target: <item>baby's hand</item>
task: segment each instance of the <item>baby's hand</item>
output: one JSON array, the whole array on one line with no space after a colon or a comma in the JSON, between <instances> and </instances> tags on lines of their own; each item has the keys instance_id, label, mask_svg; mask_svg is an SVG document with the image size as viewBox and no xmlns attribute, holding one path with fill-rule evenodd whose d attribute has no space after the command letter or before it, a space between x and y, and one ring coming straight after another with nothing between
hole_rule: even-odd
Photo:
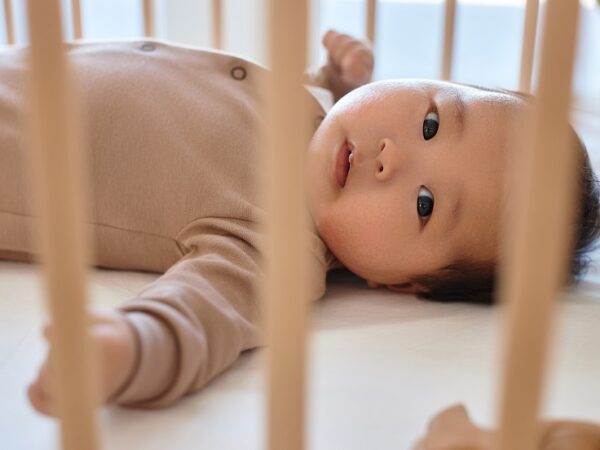
<instances>
[{"instance_id":1,"label":"baby's hand","mask_svg":"<svg viewBox=\"0 0 600 450\"><path fill-rule=\"evenodd\" d=\"M540 450L569 450L573 449L584 450L596 450L600 449L600 426L589 422L565 421L551 421L543 424Z\"/></svg>"},{"instance_id":2,"label":"baby's hand","mask_svg":"<svg viewBox=\"0 0 600 450\"><path fill-rule=\"evenodd\" d=\"M125 316L115 312L98 312L94 311L91 315L91 323L90 330L92 342L96 354L100 359L100 400L103 404L112 397L127 380L134 368L136 353L136 339L134 332L126 322ZM50 344L49 352L46 359L40 368L37 378L28 388L28 397L33 407L42 414L57 417L57 412L53 392L53 371L50 365L50 352L52 352L51 333L51 325L45 325L43 334Z\"/></svg>"},{"instance_id":3,"label":"baby's hand","mask_svg":"<svg viewBox=\"0 0 600 450\"><path fill-rule=\"evenodd\" d=\"M427 434L415 445L414 450L491 450L493 442L493 435L491 431L487 431L480 428L472 423L465 408L461 403L448 408L437 414L430 422L427 430Z\"/></svg>"},{"instance_id":4,"label":"baby's hand","mask_svg":"<svg viewBox=\"0 0 600 450\"><path fill-rule=\"evenodd\" d=\"M347 34L343 34L330 30L323 35L322 42L328 52L327 75L329 86L337 99L354 89L371 81L374 67L374 58L371 46L368 42L359 40Z\"/></svg>"},{"instance_id":5,"label":"baby's hand","mask_svg":"<svg viewBox=\"0 0 600 450\"><path fill-rule=\"evenodd\" d=\"M496 431L482 429L471 422L463 405L455 405L444 410L438 414L431 420L426 435L415 445L414 450L492 450ZM600 426L591 423L571 421L550 421L541 423L539 427L540 438L538 450L600 450Z\"/></svg>"}]
</instances>

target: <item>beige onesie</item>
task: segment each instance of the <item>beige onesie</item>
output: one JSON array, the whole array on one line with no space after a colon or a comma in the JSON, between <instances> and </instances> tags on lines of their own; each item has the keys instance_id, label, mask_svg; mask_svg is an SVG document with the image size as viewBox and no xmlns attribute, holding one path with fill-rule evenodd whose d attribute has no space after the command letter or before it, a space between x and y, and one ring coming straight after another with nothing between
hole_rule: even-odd
<instances>
[{"instance_id":1,"label":"beige onesie","mask_svg":"<svg viewBox=\"0 0 600 450\"><path fill-rule=\"evenodd\" d=\"M261 235L255 226L263 220L263 212L258 205L257 184L259 173L260 85L267 69L247 60L226 53L172 45L156 41L67 44L68 54L80 91L87 134L84 148L88 157L91 192L89 228L93 238L94 264L101 267L159 272L164 274L120 306L139 337L137 366L126 386L113 398L117 403L147 407L165 406L198 389L236 360L240 352L263 344L256 291L260 273ZM27 158L23 129L24 100L28 49L16 48L0 51L0 259L36 260ZM326 271L337 262L314 230L309 230L314 264L312 299L320 298L324 293ZM330 92L309 87L315 128L331 103Z\"/></svg>"}]
</instances>

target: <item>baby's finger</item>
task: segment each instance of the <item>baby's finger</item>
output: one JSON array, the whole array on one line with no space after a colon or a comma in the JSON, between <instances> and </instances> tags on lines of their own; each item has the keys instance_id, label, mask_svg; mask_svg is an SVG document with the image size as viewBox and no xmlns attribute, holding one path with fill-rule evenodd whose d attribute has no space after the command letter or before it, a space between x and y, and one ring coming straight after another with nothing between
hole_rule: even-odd
<instances>
[{"instance_id":1,"label":"baby's finger","mask_svg":"<svg viewBox=\"0 0 600 450\"><path fill-rule=\"evenodd\" d=\"M360 48L364 48L370 52L371 52L371 46L368 41L365 41L348 34L340 33L334 30L329 30L323 35L322 42L325 48L329 51L342 47L350 43L354 44ZM346 52L342 51L342 55ZM343 48L342 48L342 50L348 50Z\"/></svg>"},{"instance_id":2,"label":"baby's finger","mask_svg":"<svg viewBox=\"0 0 600 450\"><path fill-rule=\"evenodd\" d=\"M54 387L53 385L54 381L54 377L53 372L50 362L51 355L49 351L47 358L44 362L40 367L38 373L37 378L35 382L40 388L44 392L51 397Z\"/></svg>"},{"instance_id":3,"label":"baby's finger","mask_svg":"<svg viewBox=\"0 0 600 450\"><path fill-rule=\"evenodd\" d=\"M364 46L358 41L354 39L350 38L349 40L342 41L337 45L333 47L330 51L330 59L334 62L335 66L341 68L343 61L348 59L348 55L351 55L353 51L357 51Z\"/></svg>"},{"instance_id":4,"label":"baby's finger","mask_svg":"<svg viewBox=\"0 0 600 450\"><path fill-rule=\"evenodd\" d=\"M372 51L362 45L358 45L351 48L343 57L341 62L342 70L347 70L349 66L353 66L360 67L366 70L372 71L374 64L374 59Z\"/></svg>"},{"instance_id":5,"label":"baby's finger","mask_svg":"<svg viewBox=\"0 0 600 450\"><path fill-rule=\"evenodd\" d=\"M463 404L456 404L447 408L439 413L430 421L428 429L429 432L433 432L437 429L448 429L452 427L458 428L459 425L466 423L471 423L466 409Z\"/></svg>"},{"instance_id":6,"label":"baby's finger","mask_svg":"<svg viewBox=\"0 0 600 450\"><path fill-rule=\"evenodd\" d=\"M56 411L55 411L52 399L48 393L44 391L40 384L36 381L29 386L27 392L28 397L31 404L35 409L35 410L44 415L56 417Z\"/></svg>"},{"instance_id":7,"label":"baby's finger","mask_svg":"<svg viewBox=\"0 0 600 450\"><path fill-rule=\"evenodd\" d=\"M342 80L351 87L358 87L371 81L373 70L373 62L359 57L354 57L360 53L359 51L345 56L341 63L340 72Z\"/></svg>"},{"instance_id":8,"label":"baby's finger","mask_svg":"<svg viewBox=\"0 0 600 450\"><path fill-rule=\"evenodd\" d=\"M361 46L362 44L357 40L351 36L346 34L343 34L330 30L323 36L323 43L328 51L330 59L337 65L339 65L345 53L355 46Z\"/></svg>"},{"instance_id":9,"label":"baby's finger","mask_svg":"<svg viewBox=\"0 0 600 450\"><path fill-rule=\"evenodd\" d=\"M43 414L50 415L55 415L53 397L53 377L53 372L50 363L50 351L47 358L40 367L36 380L31 385L28 391L28 394L33 405L36 409Z\"/></svg>"},{"instance_id":10,"label":"baby's finger","mask_svg":"<svg viewBox=\"0 0 600 450\"><path fill-rule=\"evenodd\" d=\"M322 39L322 43L327 50L329 50L335 37L336 37L341 34L334 30L329 30L323 35Z\"/></svg>"},{"instance_id":11,"label":"baby's finger","mask_svg":"<svg viewBox=\"0 0 600 450\"><path fill-rule=\"evenodd\" d=\"M50 323L46 323L43 328L43 335L46 340L50 341L51 328L51 324Z\"/></svg>"}]
</instances>

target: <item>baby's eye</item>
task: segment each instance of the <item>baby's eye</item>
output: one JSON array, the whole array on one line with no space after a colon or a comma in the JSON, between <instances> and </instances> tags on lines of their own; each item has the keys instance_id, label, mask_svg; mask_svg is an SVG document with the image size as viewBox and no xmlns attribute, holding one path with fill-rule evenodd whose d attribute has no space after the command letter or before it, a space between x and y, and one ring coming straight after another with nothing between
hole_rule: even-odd
<instances>
[{"instance_id":1,"label":"baby's eye","mask_svg":"<svg viewBox=\"0 0 600 450\"><path fill-rule=\"evenodd\" d=\"M422 186L421 187L418 194L417 207L417 212L419 216L422 220L426 220L432 214L434 205L434 200L433 195L426 187Z\"/></svg>"},{"instance_id":2,"label":"baby's eye","mask_svg":"<svg viewBox=\"0 0 600 450\"><path fill-rule=\"evenodd\" d=\"M426 116L423 123L423 136L425 140L429 140L435 136L439 127L439 115L435 112L429 112Z\"/></svg>"}]
</instances>

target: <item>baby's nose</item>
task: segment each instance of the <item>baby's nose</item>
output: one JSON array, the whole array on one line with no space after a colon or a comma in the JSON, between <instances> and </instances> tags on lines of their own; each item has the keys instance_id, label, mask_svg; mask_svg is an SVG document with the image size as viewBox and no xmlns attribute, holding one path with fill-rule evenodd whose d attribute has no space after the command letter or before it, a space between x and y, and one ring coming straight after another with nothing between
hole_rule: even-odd
<instances>
[{"instance_id":1,"label":"baby's nose","mask_svg":"<svg viewBox=\"0 0 600 450\"><path fill-rule=\"evenodd\" d=\"M381 181L386 181L390 179L399 168L400 160L399 149L394 145L392 141L386 138L381 140L378 147L378 154L375 160L375 178Z\"/></svg>"}]
</instances>

